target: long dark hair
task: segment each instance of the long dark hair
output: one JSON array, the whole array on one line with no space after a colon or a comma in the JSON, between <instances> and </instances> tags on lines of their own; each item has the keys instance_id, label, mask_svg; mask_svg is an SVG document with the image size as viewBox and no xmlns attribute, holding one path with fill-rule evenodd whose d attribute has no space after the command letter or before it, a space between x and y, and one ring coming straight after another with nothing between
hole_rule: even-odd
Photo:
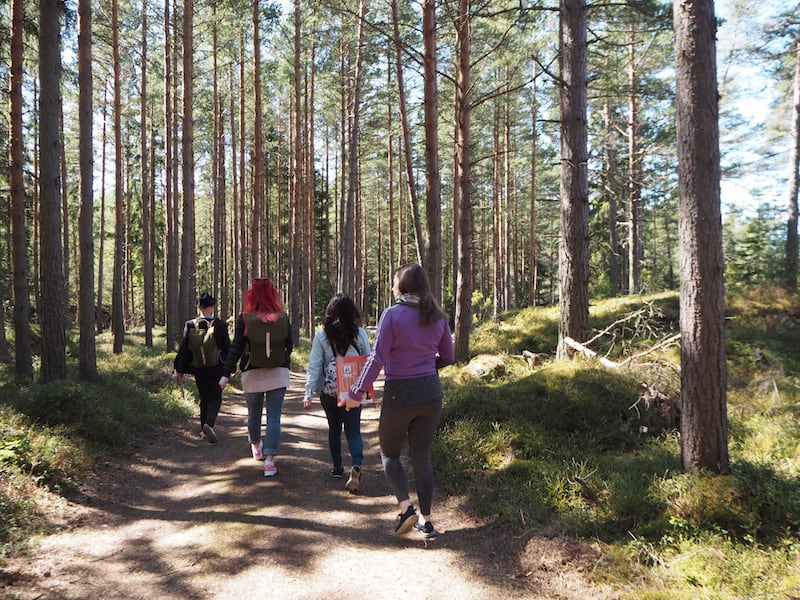
<instances>
[{"instance_id":1,"label":"long dark hair","mask_svg":"<svg viewBox=\"0 0 800 600\"><path fill-rule=\"evenodd\" d=\"M323 329L335 353L339 355L345 355L349 346L354 343L358 336L358 332L361 322L361 315L353 300L345 294L339 293L332 297L326 308L323 323Z\"/></svg>"},{"instance_id":2,"label":"long dark hair","mask_svg":"<svg viewBox=\"0 0 800 600\"><path fill-rule=\"evenodd\" d=\"M422 324L427 325L448 317L437 301L433 296L426 271L419 264L410 264L399 267L395 272L394 279L397 286L397 291L401 294L413 294L419 297L420 319Z\"/></svg>"}]
</instances>

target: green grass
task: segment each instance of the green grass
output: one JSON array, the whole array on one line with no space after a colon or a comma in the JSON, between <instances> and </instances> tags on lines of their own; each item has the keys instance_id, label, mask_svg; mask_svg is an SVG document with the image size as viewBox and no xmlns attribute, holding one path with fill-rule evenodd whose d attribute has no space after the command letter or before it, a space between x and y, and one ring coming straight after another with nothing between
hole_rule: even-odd
<instances>
[{"instance_id":1,"label":"green grass","mask_svg":"<svg viewBox=\"0 0 800 600\"><path fill-rule=\"evenodd\" d=\"M799 298L776 289L764 289L728 299L730 474L681 473L679 435L665 410L680 397L677 347L647 356L649 365L607 370L582 357L568 363L550 361L530 372L515 357L526 350L553 357L557 338L557 311L554 307L521 309L479 326L472 346L474 354L495 353L504 347L506 368L478 378L468 368L451 367L445 373L446 403L435 455L437 475L449 491L466 494L479 514L511 527L520 537L538 532L573 534L603 545L604 556L593 575L611 586L625 598L712 598L797 597L800 593L800 342ZM591 306L590 325L599 334L590 347L618 362L677 332L678 298L674 292L649 296L607 300ZM646 389L658 402L637 401Z\"/></svg>"},{"instance_id":2,"label":"green grass","mask_svg":"<svg viewBox=\"0 0 800 600\"><path fill-rule=\"evenodd\" d=\"M82 475L100 455L125 451L138 428L154 426L192 414L194 400L189 386L185 400L171 377L173 353L165 353L163 338L156 337L153 348L145 347L142 332L128 332L123 354L114 355L111 351L111 338L107 334L97 338L99 382L90 384L77 380L75 356L70 355L68 379L64 381L46 384L17 378L8 365L0 365L0 479L0 560L9 553L24 549L25 542L31 534L45 530L49 526L47 515L52 513L52 506L75 492ZM76 351L72 345L67 349L71 353Z\"/></svg>"}]
</instances>

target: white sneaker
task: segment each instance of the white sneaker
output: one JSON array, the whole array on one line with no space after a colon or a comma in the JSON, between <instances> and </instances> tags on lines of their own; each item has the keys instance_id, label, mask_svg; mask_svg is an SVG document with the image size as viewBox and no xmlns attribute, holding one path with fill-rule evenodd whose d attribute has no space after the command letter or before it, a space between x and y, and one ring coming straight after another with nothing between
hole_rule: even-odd
<instances>
[{"instance_id":1,"label":"white sneaker","mask_svg":"<svg viewBox=\"0 0 800 600\"><path fill-rule=\"evenodd\" d=\"M218 439L216 434L211 426L207 424L203 424L202 428L209 442L213 444L217 443Z\"/></svg>"},{"instance_id":2,"label":"white sneaker","mask_svg":"<svg viewBox=\"0 0 800 600\"><path fill-rule=\"evenodd\" d=\"M263 460L263 442L261 441L257 444L251 443L251 449L252 455L255 460Z\"/></svg>"},{"instance_id":3,"label":"white sneaker","mask_svg":"<svg viewBox=\"0 0 800 600\"><path fill-rule=\"evenodd\" d=\"M264 477L273 477L277 475L277 469L273 461L265 460L264 463Z\"/></svg>"}]
</instances>

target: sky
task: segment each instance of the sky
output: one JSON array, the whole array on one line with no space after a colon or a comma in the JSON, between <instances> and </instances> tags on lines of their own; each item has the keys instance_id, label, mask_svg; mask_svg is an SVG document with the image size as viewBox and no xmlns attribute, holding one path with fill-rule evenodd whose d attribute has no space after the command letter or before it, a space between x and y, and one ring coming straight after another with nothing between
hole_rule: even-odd
<instances>
[{"instance_id":1,"label":"sky","mask_svg":"<svg viewBox=\"0 0 800 600\"><path fill-rule=\"evenodd\" d=\"M764 0L745 2L755 23L744 24L733 17L734 0L715 0L715 13L722 20L717 37L718 79L722 96L721 112L732 110L742 116L743 124L734 130L727 129L724 121L720 121L720 146L723 168L737 162L751 166L746 173L738 177L723 175L721 186L723 213L740 208L751 214L762 202L781 207L788 202L787 182L789 166L789 150L788 139L768 140L763 130L777 102L791 102L791 97L779 98L770 75L763 67L731 53L760 33L760 25L776 16L785 5L786 1ZM767 151L752 152L751 147L756 144ZM774 153L772 158L765 158L765 152Z\"/></svg>"}]
</instances>

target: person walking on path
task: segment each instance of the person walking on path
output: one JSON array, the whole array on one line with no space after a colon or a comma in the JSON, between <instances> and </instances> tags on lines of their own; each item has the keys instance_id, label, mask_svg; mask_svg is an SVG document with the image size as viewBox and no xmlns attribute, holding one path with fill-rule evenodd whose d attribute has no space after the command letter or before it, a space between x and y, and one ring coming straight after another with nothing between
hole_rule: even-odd
<instances>
[{"instance_id":1,"label":"person walking on path","mask_svg":"<svg viewBox=\"0 0 800 600\"><path fill-rule=\"evenodd\" d=\"M384 368L385 376L384 392L379 425L379 442L384 471L397 499L400 512L395 529L396 534L405 534L416 528L426 540L437 536L432 522L433 478L431 455L433 437L441 414L443 394L438 372L440 368L455 363L454 348L447 315L432 295L426 272L420 265L411 264L399 268L395 273L392 290L396 303L384 311L380 318L374 347L359 377L351 388L347 406L359 406L365 392ZM406 436L415 477L415 482L420 511L419 516L409 498L408 478L400 458Z\"/></svg>"},{"instance_id":2,"label":"person walking on path","mask_svg":"<svg viewBox=\"0 0 800 600\"><path fill-rule=\"evenodd\" d=\"M371 350L368 335L361 325L361 315L353 300L346 295L341 293L333 296L326 307L322 329L318 330L313 339L309 358L303 403L305 409L311 408L313 395L318 392L328 424L328 443L332 461L331 477L342 479L344 474L341 437L343 427L351 458L351 466L345 488L353 494L359 490L363 457L363 442L361 432L361 406L348 410L338 404L335 356L360 355L369 354Z\"/></svg>"},{"instance_id":3,"label":"person walking on path","mask_svg":"<svg viewBox=\"0 0 800 600\"><path fill-rule=\"evenodd\" d=\"M227 356L230 346L227 324L214 315L216 299L206 292L201 292L195 305L200 315L185 322L181 344L174 360L174 368L179 385L183 388L184 374L193 374L198 390L200 410L200 437L206 439L211 443L217 443L218 439L214 427L222 402L222 391L217 383L222 373L222 364Z\"/></svg>"},{"instance_id":4,"label":"person walking on path","mask_svg":"<svg viewBox=\"0 0 800 600\"><path fill-rule=\"evenodd\" d=\"M248 410L247 428L252 455L257 460L264 460L263 467L264 477L272 477L278 474L274 459L278 453L281 433L281 414L284 399L290 378L289 366L293 343L290 323L279 296L271 280L267 278L256 278L245 295L243 311L236 319L234 339L224 364L222 376L219 380L219 388L224 389L237 369L237 360L242 373L242 386ZM265 430L262 437L262 416L266 406Z\"/></svg>"}]
</instances>

